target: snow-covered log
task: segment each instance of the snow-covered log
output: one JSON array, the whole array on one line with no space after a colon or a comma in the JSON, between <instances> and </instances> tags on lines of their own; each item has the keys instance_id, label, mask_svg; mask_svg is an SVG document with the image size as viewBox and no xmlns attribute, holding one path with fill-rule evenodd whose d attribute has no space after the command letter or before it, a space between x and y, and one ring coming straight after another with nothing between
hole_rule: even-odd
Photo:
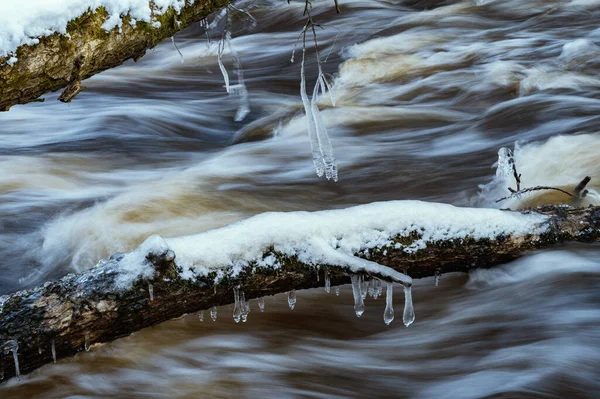
<instances>
[{"instance_id":1,"label":"snow-covered log","mask_svg":"<svg viewBox=\"0 0 600 399\"><path fill-rule=\"evenodd\" d=\"M464 208L413 201L394 201L359 206L341 210L314 212L268 213L222 228L195 235L164 240L158 236L151 237L131 253L115 254L84 273L70 275L39 287L0 298L0 353L5 380L16 375L16 359L23 374L59 358L71 356L97 343L110 341L144 328L182 315L233 302L241 297L247 300L293 290L329 285L337 285L359 281L356 275L371 276L400 283L409 289L413 277L417 278L496 265L512 260L528 252L565 241L593 242L600 240L600 207L576 208L556 206L520 211ZM244 301L236 307L234 318L244 315Z\"/></svg>"},{"instance_id":2,"label":"snow-covered log","mask_svg":"<svg viewBox=\"0 0 600 399\"><path fill-rule=\"evenodd\" d=\"M80 0L65 0L61 3L65 10L52 9L61 2L48 2L32 0L25 0L21 8L19 3L0 5L0 111L7 111L11 106L35 101L45 93L66 88L59 99L68 102L82 89L81 81L99 72L119 65L131 58L138 59L163 39L170 37L180 30L228 4L228 0L129 0L125 1L107 0L94 1ZM88 6L101 5L95 9L88 10Z\"/></svg>"}]
</instances>

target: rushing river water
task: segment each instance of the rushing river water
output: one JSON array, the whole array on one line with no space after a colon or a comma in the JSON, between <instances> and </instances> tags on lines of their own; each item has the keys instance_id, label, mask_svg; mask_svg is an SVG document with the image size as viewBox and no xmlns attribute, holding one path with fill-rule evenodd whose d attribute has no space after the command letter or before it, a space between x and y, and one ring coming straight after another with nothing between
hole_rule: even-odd
<instances>
[{"instance_id":1,"label":"rushing river water","mask_svg":"<svg viewBox=\"0 0 600 399\"><path fill-rule=\"evenodd\" d=\"M233 46L242 61L251 110L243 121L234 120L241 96L226 94L218 65L216 40L209 44L201 26L192 27L174 37L184 62L169 39L140 59L85 81L86 89L70 105L56 102L57 94L46 95L46 102L15 107L0 117L0 295L87 268L112 252L132 250L154 232L168 237L204 231L265 211L318 210L391 199L418 199L472 206L524 206L565 199L542 194L498 204L494 200L507 194L507 182L493 177L498 148L516 145L515 155L524 186L543 185L571 188L587 175L591 176L589 203L597 203L600 179L600 0L508 0L452 1L438 8L435 1L340 1L343 13L336 15L330 0L314 2L313 18L325 28L317 33L325 71L333 85L336 107L324 96L320 103L338 161L340 179L336 184L315 176L299 92L300 64L290 62L292 48L304 23L303 2L265 1L238 3L257 19L257 27L250 30L250 18L240 11L233 16ZM517 397L590 398L600 396L600 246L568 246L532 255L494 270L443 276L437 288L431 279L417 280L413 292L417 321L407 329L397 320L387 327L383 322L384 299L368 300L364 317L355 318L350 287L342 287L340 297L317 290L298 292L297 308L289 310L284 295L266 299L266 312L260 313L254 300L248 324L234 324L230 307L219 308L217 322L192 315L151 328L0 386L0 398L125 397L401 397L444 398ZM311 89L317 75L314 53L309 46L306 75ZM228 52L223 58L233 84L238 81ZM397 287L394 300L397 313L403 308L402 290ZM219 25L208 33L220 37Z\"/></svg>"}]
</instances>

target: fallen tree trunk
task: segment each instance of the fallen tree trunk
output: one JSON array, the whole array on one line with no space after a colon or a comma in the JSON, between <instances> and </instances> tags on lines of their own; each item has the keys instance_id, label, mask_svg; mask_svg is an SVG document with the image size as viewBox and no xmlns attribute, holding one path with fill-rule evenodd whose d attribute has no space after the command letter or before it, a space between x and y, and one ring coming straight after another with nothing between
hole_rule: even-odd
<instances>
[{"instance_id":1,"label":"fallen tree trunk","mask_svg":"<svg viewBox=\"0 0 600 399\"><path fill-rule=\"evenodd\" d=\"M228 0L195 0L190 2L178 12L171 8L162 14L156 13L153 17L153 23L138 21L132 25L130 16L124 16L122 27L106 31L102 26L109 15L103 7L89 11L67 24L67 35L56 33L51 36L41 37L36 45L21 45L16 52L17 63L8 62L11 57L0 57L0 111L6 111L16 104L23 104L37 100L43 94L67 87L59 99L68 103L81 89L81 81L107 69L120 65L130 58L139 59L150 48L184 28L228 4Z\"/></svg>"},{"instance_id":2,"label":"fallen tree trunk","mask_svg":"<svg viewBox=\"0 0 600 399\"><path fill-rule=\"evenodd\" d=\"M186 314L234 302L234 289L241 286L247 300L292 290L324 286L326 279L333 285L349 283L348 273L357 273L348 263L337 262L335 257L312 265L303 262L301 256L291 256L271 245L262 256L278 267L271 267L255 262L237 266L236 273L223 273L216 279L218 272L212 271L191 279L182 277L183 269L175 260L175 253L170 249L146 252L142 260L148 264L152 273L138 275L129 286L118 288L115 283L130 265L126 263L126 254L117 254L88 271L77 275L71 274L55 282L0 298L0 353L4 380L17 374L13 354L19 361L21 373L27 373L56 359L71 356L95 343L111 341L152 325ZM416 278L492 266L510 261L531 251L566 241L594 242L600 240L600 206L581 209L552 206L528 211L490 211L496 214L514 216L517 220L532 221L532 227L523 233L498 232L491 238L449 235L446 239L428 240L416 250L406 251L410 246L427 235L425 229L412 225L383 245L367 246L355 253L357 257L398 270ZM392 276L386 268L374 269L367 267L362 273L384 278ZM466 216L482 210L454 208ZM217 230L228 234L234 230L225 228ZM197 237L211 239L206 233ZM466 219L464 225L474 222Z\"/></svg>"}]
</instances>

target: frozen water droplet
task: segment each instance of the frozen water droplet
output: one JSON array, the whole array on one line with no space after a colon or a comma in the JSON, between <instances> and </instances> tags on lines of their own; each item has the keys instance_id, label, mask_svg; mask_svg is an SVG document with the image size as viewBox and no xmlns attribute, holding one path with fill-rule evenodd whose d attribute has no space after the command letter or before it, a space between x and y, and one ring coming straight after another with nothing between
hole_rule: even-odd
<instances>
[{"instance_id":1,"label":"frozen water droplet","mask_svg":"<svg viewBox=\"0 0 600 399\"><path fill-rule=\"evenodd\" d=\"M393 297L393 285L391 282L387 282L386 299L386 305L384 313L384 321L386 325L388 325L394 320Z\"/></svg>"},{"instance_id":2,"label":"frozen water droplet","mask_svg":"<svg viewBox=\"0 0 600 399\"><path fill-rule=\"evenodd\" d=\"M329 271L326 271L325 276L325 292L329 294L330 293L331 285L331 280Z\"/></svg>"},{"instance_id":3,"label":"frozen water droplet","mask_svg":"<svg viewBox=\"0 0 600 399\"><path fill-rule=\"evenodd\" d=\"M436 269L435 272L435 286L437 287L439 285L439 281L441 277L441 273L439 269Z\"/></svg>"},{"instance_id":4,"label":"frozen water droplet","mask_svg":"<svg viewBox=\"0 0 600 399\"><path fill-rule=\"evenodd\" d=\"M16 340L10 340L2 343L2 351L3 355L8 355L12 353L13 358L14 362L15 372L16 379L20 379L20 370L18 356L18 350L19 346Z\"/></svg>"},{"instance_id":5,"label":"frozen water droplet","mask_svg":"<svg viewBox=\"0 0 600 399\"><path fill-rule=\"evenodd\" d=\"M291 310L293 310L296 304L296 291L294 290L288 292L288 304Z\"/></svg>"},{"instance_id":6,"label":"frozen water droplet","mask_svg":"<svg viewBox=\"0 0 600 399\"><path fill-rule=\"evenodd\" d=\"M212 320L215 321L217 320L217 308L213 306L210 310L210 315Z\"/></svg>"},{"instance_id":7,"label":"frozen water droplet","mask_svg":"<svg viewBox=\"0 0 600 399\"><path fill-rule=\"evenodd\" d=\"M56 363L57 359L56 352L55 344L55 340L53 339L52 338L51 345L51 350L53 361L53 363Z\"/></svg>"},{"instance_id":8,"label":"frozen water droplet","mask_svg":"<svg viewBox=\"0 0 600 399\"><path fill-rule=\"evenodd\" d=\"M204 320L204 312L203 310L199 312L198 315L200 322L203 322Z\"/></svg>"},{"instance_id":9,"label":"frozen water droplet","mask_svg":"<svg viewBox=\"0 0 600 399\"><path fill-rule=\"evenodd\" d=\"M148 283L148 289L150 301L153 301L154 299L154 294L153 285L150 283Z\"/></svg>"},{"instance_id":10,"label":"frozen water droplet","mask_svg":"<svg viewBox=\"0 0 600 399\"><path fill-rule=\"evenodd\" d=\"M406 287L405 285L404 289L405 297L405 305L403 315L403 324L407 327L413 323L415 319L415 315L413 306L411 290L410 286Z\"/></svg>"},{"instance_id":11,"label":"frozen water droplet","mask_svg":"<svg viewBox=\"0 0 600 399\"><path fill-rule=\"evenodd\" d=\"M260 312L264 312L265 308L265 306L264 297L262 297L258 299L258 304L260 311Z\"/></svg>"},{"instance_id":12,"label":"frozen water droplet","mask_svg":"<svg viewBox=\"0 0 600 399\"><path fill-rule=\"evenodd\" d=\"M41 346L38 346L38 354L42 354L42 350Z\"/></svg>"},{"instance_id":13,"label":"frozen water droplet","mask_svg":"<svg viewBox=\"0 0 600 399\"><path fill-rule=\"evenodd\" d=\"M361 287L362 283L360 275L352 275L351 277L352 287L354 299L354 309L357 317L361 317L364 312L364 303L363 298L361 292Z\"/></svg>"},{"instance_id":14,"label":"frozen water droplet","mask_svg":"<svg viewBox=\"0 0 600 399\"><path fill-rule=\"evenodd\" d=\"M239 286L237 286L233 288L234 294L234 303L233 318L236 323L240 323L239 322L241 318L242 310L240 302Z\"/></svg>"},{"instance_id":15,"label":"frozen water droplet","mask_svg":"<svg viewBox=\"0 0 600 399\"><path fill-rule=\"evenodd\" d=\"M337 286L334 288L336 296L339 296L340 294L340 288L341 287Z\"/></svg>"},{"instance_id":16,"label":"frozen water droplet","mask_svg":"<svg viewBox=\"0 0 600 399\"><path fill-rule=\"evenodd\" d=\"M85 341L84 345L85 351L89 351L91 346L90 343L89 334L86 334L85 337Z\"/></svg>"}]
</instances>

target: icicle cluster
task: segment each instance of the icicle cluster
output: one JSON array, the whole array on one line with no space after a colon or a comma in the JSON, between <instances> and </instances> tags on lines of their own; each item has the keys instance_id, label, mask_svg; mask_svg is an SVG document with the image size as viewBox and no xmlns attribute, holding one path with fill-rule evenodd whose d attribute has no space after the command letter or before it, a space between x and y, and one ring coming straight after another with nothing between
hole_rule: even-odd
<instances>
[{"instance_id":1,"label":"icicle cluster","mask_svg":"<svg viewBox=\"0 0 600 399\"><path fill-rule=\"evenodd\" d=\"M238 286L234 287L234 306L233 317L235 322L237 323L241 320L246 323L248 315L250 311L250 306L249 302L246 302L245 298L245 294L242 290L241 292L239 284Z\"/></svg>"},{"instance_id":2,"label":"icicle cluster","mask_svg":"<svg viewBox=\"0 0 600 399\"><path fill-rule=\"evenodd\" d=\"M331 97L332 105L336 105L330 88L326 80L319 64L318 78L313 91L312 99L309 99L307 92L305 68L306 49L304 45L302 52L301 71L301 96L305 111L307 121L309 138L313 160L317 175L321 178L324 174L328 180L338 181L338 177L337 166L332 147L324 121L317 104L320 89L324 95L327 90Z\"/></svg>"},{"instance_id":3,"label":"icicle cluster","mask_svg":"<svg viewBox=\"0 0 600 399\"><path fill-rule=\"evenodd\" d=\"M382 281L377 278L369 280L360 275L351 275L351 281L354 300L354 309L357 317L361 317L364 313L365 309L364 301L369 295L376 300L383 292ZM405 297L405 305L403 313L403 323L407 327L414 322L415 316L412 298L411 285L406 283L400 283L403 285ZM386 305L383 318L387 326L394 320L393 297L393 282L386 282ZM339 292L338 287L336 287L336 292Z\"/></svg>"}]
</instances>

